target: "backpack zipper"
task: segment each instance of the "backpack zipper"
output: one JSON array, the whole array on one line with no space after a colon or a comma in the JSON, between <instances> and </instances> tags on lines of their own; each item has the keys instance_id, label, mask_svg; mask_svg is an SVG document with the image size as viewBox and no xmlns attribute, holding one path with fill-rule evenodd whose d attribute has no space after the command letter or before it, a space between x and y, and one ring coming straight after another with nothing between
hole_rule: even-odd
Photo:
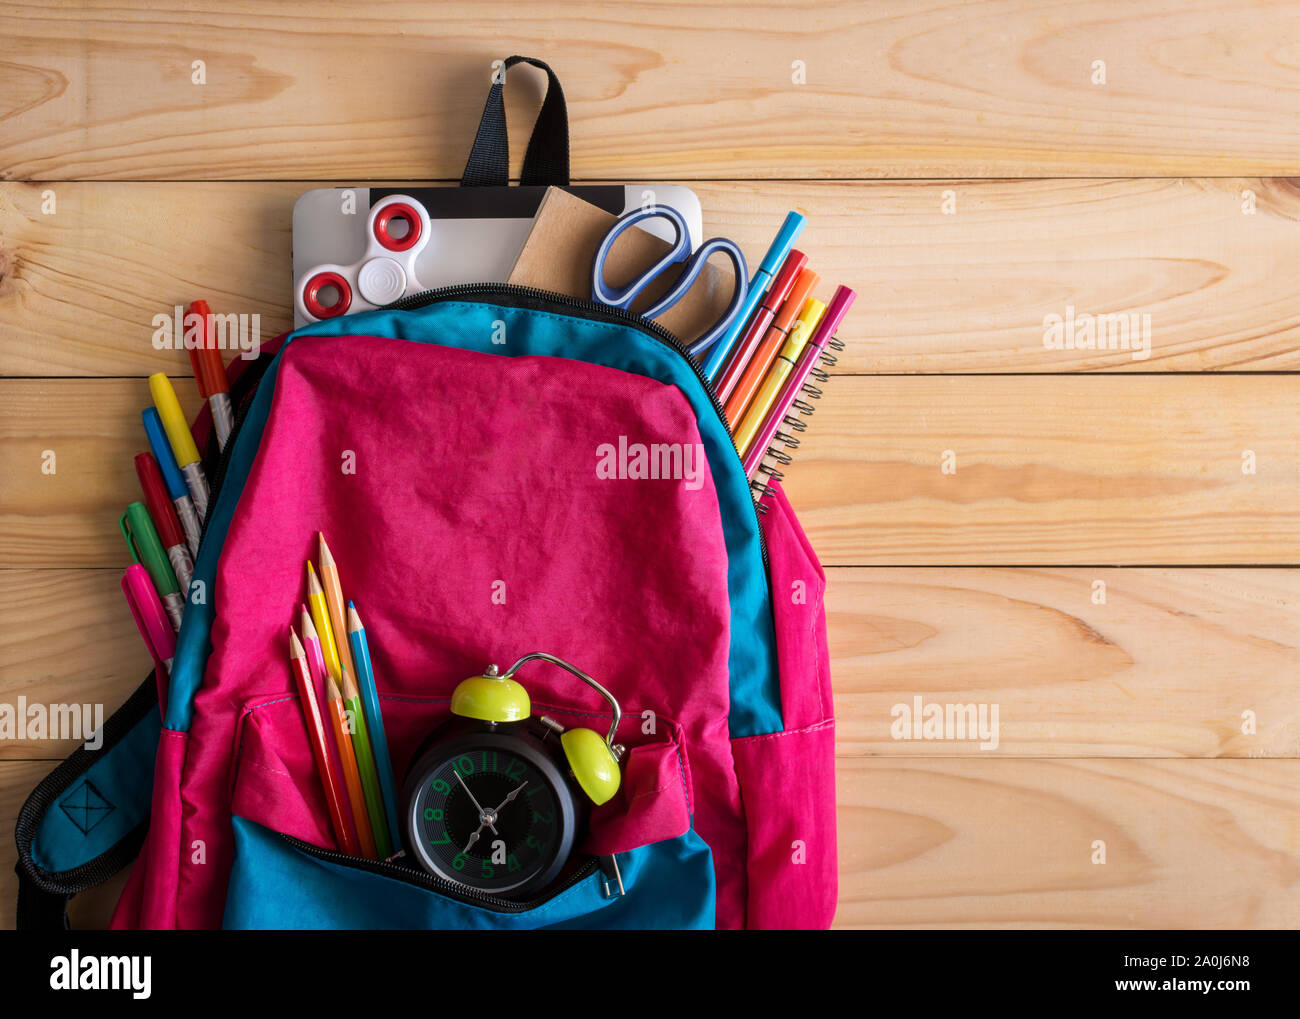
<instances>
[{"instance_id":1,"label":"backpack zipper","mask_svg":"<svg viewBox=\"0 0 1300 1019\"><path fill-rule=\"evenodd\" d=\"M372 860L318 847L284 833L275 833L297 850L319 859L402 881L406 883L429 889L466 904L486 907L502 913L521 913L537 907L565 892L587 878L598 869L598 861L592 857L581 864L567 879L538 896L528 900L518 901L492 895L427 874L412 867L385 860Z\"/></svg>"}]
</instances>

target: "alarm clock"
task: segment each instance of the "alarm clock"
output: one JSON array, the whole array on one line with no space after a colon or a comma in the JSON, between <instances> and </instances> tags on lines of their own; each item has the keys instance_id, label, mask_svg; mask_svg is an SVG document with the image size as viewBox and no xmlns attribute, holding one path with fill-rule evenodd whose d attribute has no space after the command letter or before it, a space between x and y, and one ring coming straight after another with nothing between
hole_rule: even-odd
<instances>
[{"instance_id":1,"label":"alarm clock","mask_svg":"<svg viewBox=\"0 0 1300 1019\"><path fill-rule=\"evenodd\" d=\"M614 741L622 714L617 700L604 686L571 664L547 653L535 652L521 658L501 675L495 665L457 685L451 699L452 720L431 733L417 752L404 784L402 818L407 852L426 872L474 892L514 900L533 896L561 875L579 840L589 806L603 804L614 796L621 782L620 762L625 749ZM586 728L567 728L548 716L533 717L530 696L514 676L523 664L542 660L567 671L597 691L611 707L612 722L606 737Z\"/></svg>"}]
</instances>

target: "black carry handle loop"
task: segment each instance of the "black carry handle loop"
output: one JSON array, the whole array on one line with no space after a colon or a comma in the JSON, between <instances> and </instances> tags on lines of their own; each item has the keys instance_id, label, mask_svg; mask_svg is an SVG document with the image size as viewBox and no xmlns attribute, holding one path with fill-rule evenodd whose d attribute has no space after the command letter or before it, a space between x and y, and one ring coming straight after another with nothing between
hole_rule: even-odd
<instances>
[{"instance_id":1,"label":"black carry handle loop","mask_svg":"<svg viewBox=\"0 0 1300 1019\"><path fill-rule=\"evenodd\" d=\"M506 186L509 181L509 155L506 118L503 95L506 72L517 63L527 63L545 72L548 79L547 90L527 148L521 174L521 184L525 186L568 186L570 182L568 118L565 98L558 77L547 64L537 59L516 55L505 60L494 78L470 155L461 180L461 187Z\"/></svg>"}]
</instances>

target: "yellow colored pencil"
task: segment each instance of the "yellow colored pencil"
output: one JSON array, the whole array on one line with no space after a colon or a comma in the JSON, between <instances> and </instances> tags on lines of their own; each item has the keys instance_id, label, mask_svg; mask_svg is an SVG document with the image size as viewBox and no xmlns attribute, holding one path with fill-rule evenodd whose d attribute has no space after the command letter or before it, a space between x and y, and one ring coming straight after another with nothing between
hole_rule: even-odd
<instances>
[{"instance_id":1,"label":"yellow colored pencil","mask_svg":"<svg viewBox=\"0 0 1300 1019\"><path fill-rule=\"evenodd\" d=\"M328 674L337 682L341 680L341 662L335 637L331 624L324 592L310 560L306 563L307 571L308 604L317 633L320 639L322 653Z\"/></svg>"},{"instance_id":2,"label":"yellow colored pencil","mask_svg":"<svg viewBox=\"0 0 1300 1019\"><path fill-rule=\"evenodd\" d=\"M320 572L320 579L335 641L340 667L355 676L356 670L348 642L345 609L346 604L344 600L337 565L322 533L318 533Z\"/></svg>"}]
</instances>

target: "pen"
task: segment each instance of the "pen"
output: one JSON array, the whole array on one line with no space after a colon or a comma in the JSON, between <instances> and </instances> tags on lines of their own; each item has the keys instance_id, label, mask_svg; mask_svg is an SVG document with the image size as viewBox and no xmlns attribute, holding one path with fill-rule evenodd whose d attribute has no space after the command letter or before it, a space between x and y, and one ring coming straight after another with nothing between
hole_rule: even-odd
<instances>
[{"instance_id":1,"label":"pen","mask_svg":"<svg viewBox=\"0 0 1300 1019\"><path fill-rule=\"evenodd\" d=\"M176 578L158 535L153 526L146 507L142 502L136 501L129 504L119 521L119 525L135 563L142 563L149 575L156 591L163 603L174 631L179 631L185 602L179 592Z\"/></svg>"},{"instance_id":2,"label":"pen","mask_svg":"<svg viewBox=\"0 0 1300 1019\"><path fill-rule=\"evenodd\" d=\"M817 327L826 308L825 303L810 297L804 304L803 310L791 329L785 343L735 431L734 439L737 450L743 458L758 430L766 418L811 334Z\"/></svg>"},{"instance_id":3,"label":"pen","mask_svg":"<svg viewBox=\"0 0 1300 1019\"><path fill-rule=\"evenodd\" d=\"M206 519L209 493L208 482L202 468L198 450L171 383L164 373L155 373L148 378L152 397L177 462L184 476L200 525Z\"/></svg>"},{"instance_id":4,"label":"pen","mask_svg":"<svg viewBox=\"0 0 1300 1019\"><path fill-rule=\"evenodd\" d=\"M142 419L151 449L158 465L185 535L186 542L192 558L197 558L201 531L201 526L183 474L177 464L156 409L151 407L142 411Z\"/></svg>"},{"instance_id":5,"label":"pen","mask_svg":"<svg viewBox=\"0 0 1300 1019\"><path fill-rule=\"evenodd\" d=\"M807 298L820 281L820 275L805 267L800 272L763 338L733 389L725 406L725 418L734 424L742 421L746 411L761 383L785 342L792 327Z\"/></svg>"},{"instance_id":6,"label":"pen","mask_svg":"<svg viewBox=\"0 0 1300 1019\"><path fill-rule=\"evenodd\" d=\"M748 292L739 314L729 329L713 346L711 351L702 364L704 374L711 381L718 375L738 337L765 294L778 267L784 262L793 244L804 228L807 220L797 212L789 211L750 283ZM700 357L706 347L693 346L689 351L692 356Z\"/></svg>"},{"instance_id":7,"label":"pen","mask_svg":"<svg viewBox=\"0 0 1300 1019\"><path fill-rule=\"evenodd\" d=\"M729 399L744 370L766 333L777 311L785 301L807 261L807 255L797 250L792 250L781 267L763 301L755 312L745 332L733 350L731 358L717 376L710 375L719 399L725 404Z\"/></svg>"},{"instance_id":8,"label":"pen","mask_svg":"<svg viewBox=\"0 0 1300 1019\"><path fill-rule=\"evenodd\" d=\"M121 587L136 625L156 666L156 679L159 695L160 709L165 716L168 681L175 653L175 635L166 612L144 567L138 563L134 563L122 574Z\"/></svg>"},{"instance_id":9,"label":"pen","mask_svg":"<svg viewBox=\"0 0 1300 1019\"><path fill-rule=\"evenodd\" d=\"M833 338L836 331L857 296L852 289L841 285L836 290L811 340L806 343L802 354L773 408L744 456L744 467L747 477L753 479L781 425L822 355L823 349Z\"/></svg>"},{"instance_id":10,"label":"pen","mask_svg":"<svg viewBox=\"0 0 1300 1019\"><path fill-rule=\"evenodd\" d=\"M187 547L181 526L171 502L157 462L151 453L139 453L135 458L136 471L144 496L144 500L181 589L183 598L188 596L193 572L193 562Z\"/></svg>"},{"instance_id":11,"label":"pen","mask_svg":"<svg viewBox=\"0 0 1300 1019\"><path fill-rule=\"evenodd\" d=\"M208 402L219 447L223 452L233 426L233 417L226 371L220 351L216 346L210 308L206 301L196 300L189 306L189 313L200 316L203 323L203 342L190 349L191 364L201 396Z\"/></svg>"}]
</instances>

